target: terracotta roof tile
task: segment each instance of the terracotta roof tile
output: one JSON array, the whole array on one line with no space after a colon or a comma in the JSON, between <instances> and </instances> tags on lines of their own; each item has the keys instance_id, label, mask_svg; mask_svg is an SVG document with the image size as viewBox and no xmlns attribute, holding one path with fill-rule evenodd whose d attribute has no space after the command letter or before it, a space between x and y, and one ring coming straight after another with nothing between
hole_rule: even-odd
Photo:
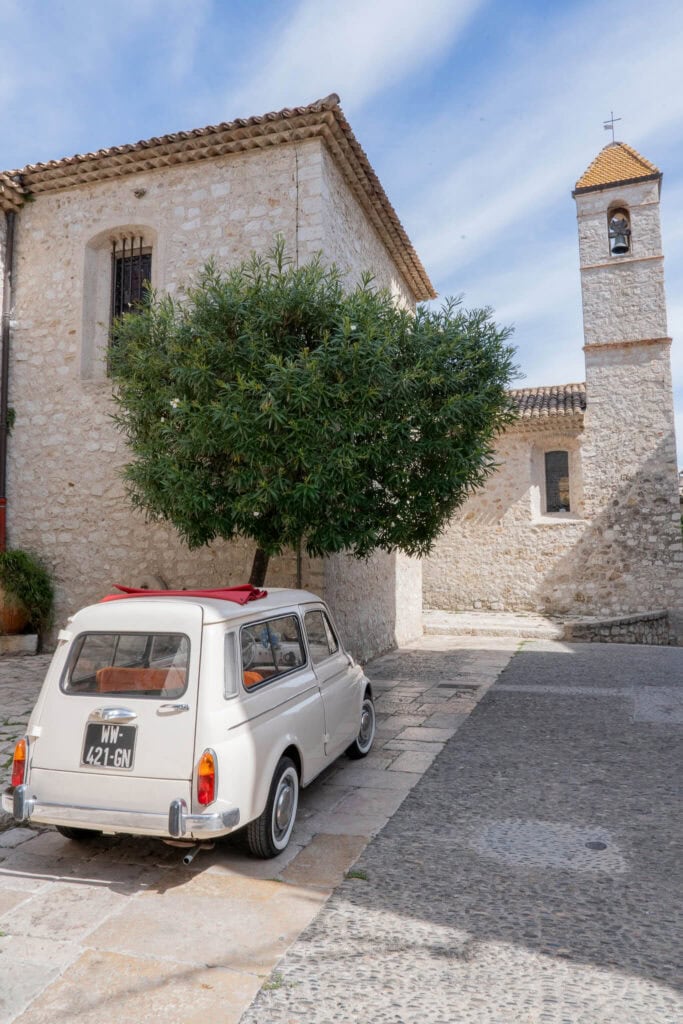
<instances>
[{"instance_id":1,"label":"terracotta roof tile","mask_svg":"<svg viewBox=\"0 0 683 1024\"><path fill-rule=\"evenodd\" d=\"M586 388L585 383L573 383L564 385L517 389L510 391L511 399L520 419L524 420L535 419L548 419L556 417L581 416L586 408Z\"/></svg>"},{"instance_id":2,"label":"terracotta roof tile","mask_svg":"<svg viewBox=\"0 0 683 1024\"><path fill-rule=\"evenodd\" d=\"M324 140L335 159L346 181L418 300L434 299L435 291L417 254L366 155L356 138L341 109L339 95L332 95L305 106L290 108L188 131L184 131L43 163L28 165L21 170L0 175L0 182L8 175L19 175L24 191L33 195L174 164L178 164L318 137Z\"/></svg>"},{"instance_id":3,"label":"terracotta roof tile","mask_svg":"<svg viewBox=\"0 0 683 1024\"><path fill-rule=\"evenodd\" d=\"M17 209L23 204L24 198L24 193L21 187L6 173L0 172L0 210L10 210Z\"/></svg>"},{"instance_id":4,"label":"terracotta roof tile","mask_svg":"<svg viewBox=\"0 0 683 1024\"><path fill-rule=\"evenodd\" d=\"M576 183L576 191L582 191L602 188L613 185L645 179L654 179L661 177L661 173L656 166L642 156L633 148L622 142L614 142L605 146Z\"/></svg>"},{"instance_id":5,"label":"terracotta roof tile","mask_svg":"<svg viewBox=\"0 0 683 1024\"><path fill-rule=\"evenodd\" d=\"M49 172L61 172L61 176L75 168L91 162L98 162L115 157L139 156L141 151L171 146L176 143L198 140L207 140L212 137L230 132L239 137L239 129L259 128L262 135L270 123L288 121L298 117L333 109L340 104L339 98L335 93L308 105L285 109L247 118L238 118L230 122L224 122L186 131L180 131L124 145L108 147L95 151L40 163L27 165L23 168L5 173L25 177L38 182L49 180L53 177Z\"/></svg>"}]
</instances>

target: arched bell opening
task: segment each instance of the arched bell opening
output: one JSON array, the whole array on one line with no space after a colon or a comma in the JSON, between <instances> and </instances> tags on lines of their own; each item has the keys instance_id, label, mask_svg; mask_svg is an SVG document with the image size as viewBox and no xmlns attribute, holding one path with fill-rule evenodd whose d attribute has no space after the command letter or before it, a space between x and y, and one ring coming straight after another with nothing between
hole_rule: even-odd
<instances>
[{"instance_id":1,"label":"arched bell opening","mask_svg":"<svg viewBox=\"0 0 683 1024\"><path fill-rule=\"evenodd\" d=\"M608 233L610 254L614 256L621 256L631 253L631 224L629 210L622 206L608 210Z\"/></svg>"}]
</instances>

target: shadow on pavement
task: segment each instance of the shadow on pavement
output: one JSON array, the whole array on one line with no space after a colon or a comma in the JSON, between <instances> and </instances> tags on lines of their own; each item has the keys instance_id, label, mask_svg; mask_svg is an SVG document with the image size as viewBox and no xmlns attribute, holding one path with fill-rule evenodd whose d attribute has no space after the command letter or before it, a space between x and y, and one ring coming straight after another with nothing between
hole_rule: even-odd
<instances>
[{"instance_id":1,"label":"shadow on pavement","mask_svg":"<svg viewBox=\"0 0 683 1024\"><path fill-rule=\"evenodd\" d=\"M355 866L367 877L347 880L282 962L283 991L262 993L244 1022L296 1020L310 993L309 978L315 976L319 1010L310 1020L328 1021L335 1001L371 1000L373 1021L411 1020L418 1011L422 1021L532 1022L672 1022L682 1019L683 1009L673 990L681 983L679 906L680 868L680 765L682 648L529 643L515 658ZM429 671L430 652L421 651L420 672ZM434 664L448 653L433 651Z\"/></svg>"}]
</instances>

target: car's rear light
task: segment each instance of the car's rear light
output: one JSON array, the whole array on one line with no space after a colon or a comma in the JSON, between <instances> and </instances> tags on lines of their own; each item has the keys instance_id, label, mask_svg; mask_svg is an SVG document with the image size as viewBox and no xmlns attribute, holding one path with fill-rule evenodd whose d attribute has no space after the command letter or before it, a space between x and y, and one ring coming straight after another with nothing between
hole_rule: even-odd
<instances>
[{"instance_id":1,"label":"car's rear light","mask_svg":"<svg viewBox=\"0 0 683 1024\"><path fill-rule=\"evenodd\" d=\"M12 767L11 786L16 787L21 785L25 782L27 763L27 742L25 738L21 738L17 743L15 747Z\"/></svg>"},{"instance_id":2,"label":"car's rear light","mask_svg":"<svg viewBox=\"0 0 683 1024\"><path fill-rule=\"evenodd\" d=\"M213 802L215 798L216 784L216 761L214 751L206 749L199 760L197 775L197 796L199 804L203 805L207 805Z\"/></svg>"}]
</instances>

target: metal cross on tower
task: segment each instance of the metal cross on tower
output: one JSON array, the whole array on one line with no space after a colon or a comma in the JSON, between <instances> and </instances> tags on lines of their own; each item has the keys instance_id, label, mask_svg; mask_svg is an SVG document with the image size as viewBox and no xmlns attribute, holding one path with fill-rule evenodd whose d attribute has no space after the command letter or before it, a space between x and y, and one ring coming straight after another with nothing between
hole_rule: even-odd
<instances>
[{"instance_id":1,"label":"metal cross on tower","mask_svg":"<svg viewBox=\"0 0 683 1024\"><path fill-rule=\"evenodd\" d=\"M613 112L613 111L610 112L611 118L603 122L603 128L606 130L611 130L612 134L612 143L616 142L615 141L614 128L615 123L621 120L621 117L615 118Z\"/></svg>"}]
</instances>

